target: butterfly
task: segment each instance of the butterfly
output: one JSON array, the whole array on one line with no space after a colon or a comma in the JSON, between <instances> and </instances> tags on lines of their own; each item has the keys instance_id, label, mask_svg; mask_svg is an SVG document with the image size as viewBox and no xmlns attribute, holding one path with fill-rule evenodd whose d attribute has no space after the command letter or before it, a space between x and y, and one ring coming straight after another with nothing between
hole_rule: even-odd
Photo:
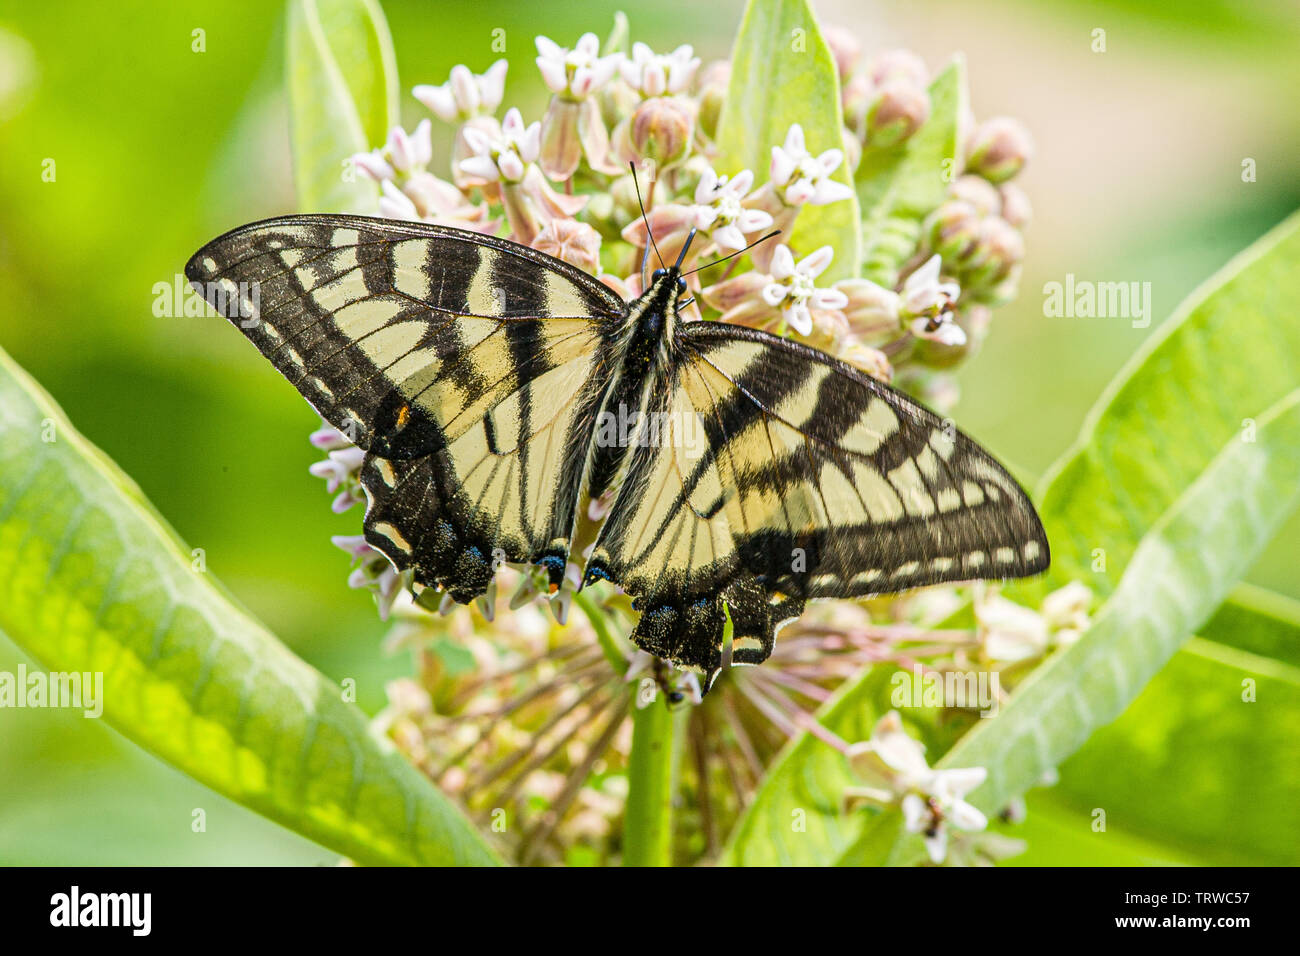
<instances>
[{"instance_id":1,"label":"butterfly","mask_svg":"<svg viewBox=\"0 0 1300 956\"><path fill-rule=\"evenodd\" d=\"M508 240L431 224L339 215L301 215L244 225L206 244L187 263L186 276L330 422L366 452L359 476L366 494L365 539L411 578L416 593L433 587L464 604L485 593L500 563L539 566L553 592L562 586L569 562L582 562L581 587L603 579L623 588L640 614L630 639L650 654L713 677L726 665L760 663L772 653L777 628L798 617L809 599L863 597L943 582L1032 576L1049 566L1048 542L1034 508L1016 481L981 447L913 398L816 349L763 331L714 321L684 321L680 310L687 287L679 264L657 270L642 294L630 302L571 264ZM590 549L575 550L575 530L591 515L590 502L604 503Z\"/></svg>"}]
</instances>

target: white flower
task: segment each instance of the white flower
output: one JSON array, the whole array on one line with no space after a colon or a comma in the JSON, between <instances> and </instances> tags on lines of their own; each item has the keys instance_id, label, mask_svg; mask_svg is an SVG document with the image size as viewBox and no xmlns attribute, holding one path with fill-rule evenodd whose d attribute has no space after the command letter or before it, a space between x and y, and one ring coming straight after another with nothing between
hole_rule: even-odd
<instances>
[{"instance_id":1,"label":"white flower","mask_svg":"<svg viewBox=\"0 0 1300 956\"><path fill-rule=\"evenodd\" d=\"M799 124L793 124L788 131L784 146L772 146L772 158L769 170L770 180L779 197L788 205L795 206L806 204L823 205L853 196L851 187L832 179L831 174L843 163L844 155L840 149L828 149L815 158L807 150L802 129Z\"/></svg>"},{"instance_id":2,"label":"white flower","mask_svg":"<svg viewBox=\"0 0 1300 956\"><path fill-rule=\"evenodd\" d=\"M946 824L950 823L962 830L983 830L987 825L987 817L963 798L984 781L988 773L982 767L935 770L929 766L924 756L924 746L905 732L898 711L890 711L877 722L868 741L852 745L846 753L854 775L868 785L849 787L845 796L851 800L864 799L880 805L900 804L908 832L923 834L931 861L942 862L947 850Z\"/></svg>"},{"instance_id":3,"label":"white flower","mask_svg":"<svg viewBox=\"0 0 1300 956\"><path fill-rule=\"evenodd\" d=\"M418 209L412 199L391 180L384 180L381 184L381 195L379 199L379 215L384 218L403 220L418 221L422 219Z\"/></svg>"},{"instance_id":4,"label":"white flower","mask_svg":"<svg viewBox=\"0 0 1300 956\"><path fill-rule=\"evenodd\" d=\"M715 241L720 248L739 251L746 246L746 235L773 225L773 218L768 212L742 207L742 201L752 188L755 175L749 170L743 170L732 177L719 177L712 168L705 168L694 194L695 226Z\"/></svg>"},{"instance_id":5,"label":"white flower","mask_svg":"<svg viewBox=\"0 0 1300 956\"><path fill-rule=\"evenodd\" d=\"M928 314L937 309L943 311L960 296L960 286L955 282L951 281L944 283L939 282L941 258L936 254L909 276L904 285L902 293L902 312L914 315Z\"/></svg>"},{"instance_id":6,"label":"white flower","mask_svg":"<svg viewBox=\"0 0 1300 956\"><path fill-rule=\"evenodd\" d=\"M459 65L452 68L448 82L441 85L417 85L412 94L440 118L448 123L461 122L474 116L494 114L503 99L505 79L508 67L507 60L501 59L492 64L485 73L476 76L467 66Z\"/></svg>"},{"instance_id":7,"label":"white flower","mask_svg":"<svg viewBox=\"0 0 1300 956\"><path fill-rule=\"evenodd\" d=\"M979 625L985 653L991 660L1009 663L1040 657L1048 648L1049 632L1047 623L1040 614L998 595L992 595L976 602L974 612Z\"/></svg>"},{"instance_id":8,"label":"white flower","mask_svg":"<svg viewBox=\"0 0 1300 956\"><path fill-rule=\"evenodd\" d=\"M853 744L846 753L855 776L871 786L878 795L883 794L882 802L891 802L896 794L921 786L928 780L931 772L924 756L924 746L904 731L898 711L890 711L877 722L868 741Z\"/></svg>"},{"instance_id":9,"label":"white flower","mask_svg":"<svg viewBox=\"0 0 1300 956\"><path fill-rule=\"evenodd\" d=\"M349 536L334 536L330 539L334 545L352 556L357 564L348 577L349 587L370 590L376 595L381 620L387 620L394 602L402 592L402 577L386 557L367 543L363 535Z\"/></svg>"},{"instance_id":10,"label":"white flower","mask_svg":"<svg viewBox=\"0 0 1300 956\"><path fill-rule=\"evenodd\" d=\"M1063 632L1070 632L1076 635L1087 629L1090 622L1088 611L1092 601L1092 591L1080 581L1073 581L1063 587L1048 594L1042 601L1041 612L1048 626L1058 632L1056 638L1060 642Z\"/></svg>"},{"instance_id":11,"label":"white flower","mask_svg":"<svg viewBox=\"0 0 1300 956\"><path fill-rule=\"evenodd\" d=\"M329 451L326 459L310 466L309 471L312 475L326 481L328 492L337 494L331 506L334 513L343 513L363 500L357 476L365 455L364 450L349 444L345 447L338 447Z\"/></svg>"},{"instance_id":12,"label":"white flower","mask_svg":"<svg viewBox=\"0 0 1300 956\"><path fill-rule=\"evenodd\" d=\"M933 771L925 788L928 794L911 793L904 797L901 805L906 829L910 832L923 834L926 848L932 862L942 863L947 853L947 824L951 823L959 829L967 831L983 830L987 825L987 818L982 812L964 800L965 795L983 783L987 775L984 767Z\"/></svg>"},{"instance_id":13,"label":"white flower","mask_svg":"<svg viewBox=\"0 0 1300 956\"><path fill-rule=\"evenodd\" d=\"M900 313L904 319L910 319L910 330L915 336L951 346L965 345L966 333L954 321L950 306L961 296L960 286L954 281L940 282L941 257L935 254L907 278L902 291Z\"/></svg>"},{"instance_id":14,"label":"white flower","mask_svg":"<svg viewBox=\"0 0 1300 956\"><path fill-rule=\"evenodd\" d=\"M618 70L624 55L616 54L604 57L599 56L599 41L594 33L585 33L572 50L562 48L545 36L534 38L538 54L536 62L546 85L553 93L562 94L572 99L583 99L609 82Z\"/></svg>"},{"instance_id":15,"label":"white flower","mask_svg":"<svg viewBox=\"0 0 1300 956\"><path fill-rule=\"evenodd\" d=\"M536 160L540 151L540 122L525 126L518 108L510 108L502 124L500 138L470 125L463 129L464 138L474 155L460 162L460 169L467 174L491 181L500 180L513 183L522 182L528 165Z\"/></svg>"},{"instance_id":16,"label":"white flower","mask_svg":"<svg viewBox=\"0 0 1300 956\"><path fill-rule=\"evenodd\" d=\"M781 308L786 323L801 335L809 335L813 328L811 309L840 309L848 304L847 295L836 289L818 289L814 281L829 265L833 257L832 246L824 246L805 257L796 264L788 246L780 244L774 252L770 274L773 281L764 287L761 294L768 306Z\"/></svg>"},{"instance_id":17,"label":"white flower","mask_svg":"<svg viewBox=\"0 0 1300 956\"><path fill-rule=\"evenodd\" d=\"M432 159L431 123L427 119L421 121L410 135L400 126L394 126L390 131L384 146L369 152L353 154L352 161L363 173L378 181L404 179L413 173L423 171Z\"/></svg>"},{"instance_id":18,"label":"white flower","mask_svg":"<svg viewBox=\"0 0 1300 956\"><path fill-rule=\"evenodd\" d=\"M685 92L689 87L702 61L693 55L693 48L689 45L680 46L670 54L656 55L647 44L637 42L633 46L631 59L624 58L617 66L625 82L645 98Z\"/></svg>"},{"instance_id":19,"label":"white flower","mask_svg":"<svg viewBox=\"0 0 1300 956\"><path fill-rule=\"evenodd\" d=\"M946 313L934 319L926 318L918 318L913 320L910 326L910 330L915 337L931 340L947 346L955 347L964 345L967 340L964 330L952 320L951 313Z\"/></svg>"}]
</instances>

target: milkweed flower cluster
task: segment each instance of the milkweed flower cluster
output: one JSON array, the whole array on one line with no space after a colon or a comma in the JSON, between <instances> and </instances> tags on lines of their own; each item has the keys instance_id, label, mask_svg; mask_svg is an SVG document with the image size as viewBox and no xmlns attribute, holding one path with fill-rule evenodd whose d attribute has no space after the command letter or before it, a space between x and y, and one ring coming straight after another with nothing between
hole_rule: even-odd
<instances>
[{"instance_id":1,"label":"milkweed flower cluster","mask_svg":"<svg viewBox=\"0 0 1300 956\"><path fill-rule=\"evenodd\" d=\"M952 390L935 387L933 376L962 360L986 333L990 308L1014 295L1029 204L1012 181L1033 149L1021 125L1005 117L972 126L948 197L928 215L911 256L890 286L864 274L822 282L838 250L791 245L805 210L851 201L855 170L876 151L901 149L930 116L927 67L914 53L888 50L866 61L849 35L829 29L829 40L841 77L845 129L842 143L812 151L800 124L791 124L781 142L772 144L766 169L726 169L715 137L730 75L727 62L704 65L688 44L662 54L639 42L625 50L607 49L589 32L569 46L538 36L534 64L551 98L542 116L528 119L516 108L503 109L509 65L500 59L481 73L457 65L443 83L416 86L413 95L453 134L450 156L435 162L430 119L421 120L411 133L396 127L383 145L352 157L357 169L380 184L377 213L502 235L557 256L591 273L624 295L640 288L639 269L650 235L663 258L675 260L692 228L698 232L683 267L685 272L742 249L772 231L780 233L717 270L689 277L696 297L689 317L743 323L803 339L887 382L899 371L904 387L920 380L932 402ZM643 192L644 220L630 166L635 167Z\"/></svg>"},{"instance_id":2,"label":"milkweed flower cluster","mask_svg":"<svg viewBox=\"0 0 1300 956\"><path fill-rule=\"evenodd\" d=\"M889 275L867 267L846 276L842 250L800 242L801 225L820 210L852 206L858 172L885 152L905 149L930 118L929 71L916 54L890 50L867 60L846 32L825 31L839 74L845 128L841 142L812 144L800 123L791 124L755 168L730 168L720 146L720 120L729 94L730 64L703 61L688 44L663 54L642 43L610 48L589 32L570 44L538 36L528 69L551 96L540 116L507 105L506 81L529 81L499 59L481 72L458 64L442 82L415 86L413 95L432 115L351 158L354 168L377 185L374 213L509 238L563 260L596 277L627 299L641 293L647 247L673 262L696 232L682 265L691 291L687 319L739 323L805 341L875 378L914 391L941 409L956 398L948 370L971 354L988 330L992 308L1014 296L1030 206L1013 181L1032 149L1020 124L1004 119L967 125L947 195L930 210ZM764 666L726 672L702 702L686 675L665 670L622 639L637 617L626 597L602 585L578 595L579 564L571 563L559 593L549 596L533 571L509 567L498 572L508 585L477 599L478 618L444 600L440 616L414 604L403 578L357 534L334 539L354 559L350 585L374 592L382 615L395 621L388 646L412 651L418 676L393 684L377 726L415 763L493 828L506 813L502 839L520 861L602 861L618 855L630 741L630 685L691 706L682 814L698 823L679 857L710 859L790 737L812 732L859 767L889 750L876 736L866 749L839 739L812 716L841 683L875 663L943 667L969 660L996 662L1029 639L995 622L999 605L986 602L977 629L935 631L934 596L922 594L816 607L785 629ZM938 860L951 833L952 860L981 822L964 798L975 778L928 770L873 795L898 806ZM327 483L337 513L365 501L357 476L363 455L340 433L325 425L311 439L328 456L311 471ZM1038 655L1067 640L1069 625L1052 626ZM1079 623L1076 599L1059 616ZM592 501L589 514L597 520L605 503Z\"/></svg>"}]
</instances>

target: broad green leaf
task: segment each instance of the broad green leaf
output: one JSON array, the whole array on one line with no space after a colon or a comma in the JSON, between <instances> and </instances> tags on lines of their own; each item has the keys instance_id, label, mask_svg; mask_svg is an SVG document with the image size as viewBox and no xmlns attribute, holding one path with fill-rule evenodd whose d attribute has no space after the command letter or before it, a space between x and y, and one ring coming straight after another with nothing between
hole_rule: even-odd
<instances>
[{"instance_id":1,"label":"broad green leaf","mask_svg":"<svg viewBox=\"0 0 1300 956\"><path fill-rule=\"evenodd\" d=\"M749 0L732 53L731 77L716 136L721 153L717 165L719 173L734 174L747 167L754 172L757 182L764 182L769 167L772 147L782 145L792 124L801 124L807 149L815 156L828 149L843 149L844 126L836 65L807 0ZM835 259L822 278L823 283L856 275L859 267L859 211L855 198L818 206L804 205L795 223L792 237L781 237L800 257L828 244L835 249ZM851 186L847 163L841 163L833 178Z\"/></svg>"},{"instance_id":2,"label":"broad green leaf","mask_svg":"<svg viewBox=\"0 0 1300 956\"><path fill-rule=\"evenodd\" d=\"M358 862L376 864L491 864L496 858L466 819L423 775L370 733L363 713L344 701L342 690L300 660L228 597L125 475L75 431L49 397L0 351L0 628L50 671L103 673L103 719L142 747L217 791Z\"/></svg>"},{"instance_id":3,"label":"broad green leaf","mask_svg":"<svg viewBox=\"0 0 1300 956\"><path fill-rule=\"evenodd\" d=\"M1233 591L1230 597L1198 631L1200 637L1295 667L1300 668L1300 601L1248 584L1239 584Z\"/></svg>"},{"instance_id":4,"label":"broad green leaf","mask_svg":"<svg viewBox=\"0 0 1300 956\"><path fill-rule=\"evenodd\" d=\"M398 122L398 80L392 41L384 16L376 0L291 0L288 15L286 77L290 105L291 149L300 212L374 212L379 186L346 164L351 155L382 145L390 128Z\"/></svg>"},{"instance_id":5,"label":"broad green leaf","mask_svg":"<svg viewBox=\"0 0 1300 956\"><path fill-rule=\"evenodd\" d=\"M1239 255L1199 289L1146 342L1108 388L1089 415L1077 442L1044 478L1040 510L1052 547L1052 567L1045 584L1053 587L1079 577L1104 597L1114 588L1142 537L1227 442L1249 437L1257 414L1280 400L1300 382L1300 326L1294 302L1300 293L1300 217L1297 213Z\"/></svg>"},{"instance_id":6,"label":"broad green leaf","mask_svg":"<svg viewBox=\"0 0 1300 956\"><path fill-rule=\"evenodd\" d=\"M1027 815L1023 823L1015 825L992 824L997 831L1027 843L1027 852L1004 861L1000 864L1009 866L1132 867L1209 865L1214 861L1194 849L1186 852L1130 832L1125 827L1126 820L1108 816L1105 831L1093 830L1093 807L1077 808L1062 804L1053 790L1033 791L1027 798ZM1106 776L1117 776L1111 766Z\"/></svg>"},{"instance_id":7,"label":"broad green leaf","mask_svg":"<svg viewBox=\"0 0 1300 956\"><path fill-rule=\"evenodd\" d=\"M805 732L792 740L771 765L755 798L733 829L719 861L723 865L764 866L819 866L828 864L855 843L875 820L864 811L845 814L843 805L844 790L854 782L843 754L823 741ZM816 716L822 725L850 743L868 739L881 710L894 669L880 666L870 669L861 680L847 681L819 710Z\"/></svg>"},{"instance_id":8,"label":"broad green leaf","mask_svg":"<svg viewBox=\"0 0 1300 956\"><path fill-rule=\"evenodd\" d=\"M1169 856L1197 856L1201 862L1225 865L1296 865L1300 860L1300 765L1287 758L1300 734L1300 667L1195 637L1162 670L1116 722L1099 730L1060 768L1060 780L1050 793L1059 804L1080 810L1086 833L1094 807L1107 811L1107 825L1166 848Z\"/></svg>"},{"instance_id":9,"label":"broad green leaf","mask_svg":"<svg viewBox=\"0 0 1300 956\"><path fill-rule=\"evenodd\" d=\"M1097 728L1115 719L1181 645L1208 618L1300 499L1300 393L1297 389L1272 408L1255 414L1257 428L1252 443L1232 436L1199 476L1151 526L1134 550L1116 590L1078 642L1054 655L1023 682L997 717L975 726L938 764L943 767L985 766L989 778L970 798L987 812L995 812L1078 749Z\"/></svg>"},{"instance_id":10,"label":"broad green leaf","mask_svg":"<svg viewBox=\"0 0 1300 956\"><path fill-rule=\"evenodd\" d=\"M891 148L866 149L854 176L862 214L862 255L864 276L890 289L896 285L901 266L917 247L924 218L944 200L955 173L960 121L966 103L967 89L964 62L959 56L933 80L929 88L932 115L911 138Z\"/></svg>"}]
</instances>

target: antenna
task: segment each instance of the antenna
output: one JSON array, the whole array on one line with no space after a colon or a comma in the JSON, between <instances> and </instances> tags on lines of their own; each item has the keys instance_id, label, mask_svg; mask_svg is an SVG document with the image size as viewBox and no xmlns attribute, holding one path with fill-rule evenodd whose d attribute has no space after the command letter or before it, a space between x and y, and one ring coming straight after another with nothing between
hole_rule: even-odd
<instances>
[{"instance_id":1,"label":"antenna","mask_svg":"<svg viewBox=\"0 0 1300 956\"><path fill-rule=\"evenodd\" d=\"M641 267L642 287L645 288L645 272L650 250L653 246L656 256L660 262L661 268L664 264L663 259L658 250L651 230L639 187L639 182L637 178L635 162L629 160L629 166L633 179L638 202L646 228L648 240L644 253Z\"/></svg>"},{"instance_id":2,"label":"antenna","mask_svg":"<svg viewBox=\"0 0 1300 956\"><path fill-rule=\"evenodd\" d=\"M679 269L685 259L687 252L697 233L697 229L692 227L680 251L679 256L673 267L675 269Z\"/></svg>"},{"instance_id":3,"label":"antenna","mask_svg":"<svg viewBox=\"0 0 1300 956\"><path fill-rule=\"evenodd\" d=\"M748 245L743 249L733 252L728 255L709 263L699 266L695 269L683 274L682 278L693 274L743 254L756 246L760 243L781 234L779 229L774 231L761 237Z\"/></svg>"}]
</instances>

